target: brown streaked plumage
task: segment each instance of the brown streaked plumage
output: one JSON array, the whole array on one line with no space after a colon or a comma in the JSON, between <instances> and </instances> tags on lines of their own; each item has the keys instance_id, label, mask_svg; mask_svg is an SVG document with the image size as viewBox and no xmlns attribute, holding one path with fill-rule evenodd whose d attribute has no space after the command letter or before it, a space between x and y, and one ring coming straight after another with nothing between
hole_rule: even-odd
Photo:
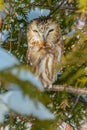
<instances>
[{"instance_id":1,"label":"brown streaked plumage","mask_svg":"<svg viewBox=\"0 0 87 130\"><path fill-rule=\"evenodd\" d=\"M32 67L33 68L35 73L39 78L42 82L45 88L46 87L51 87L53 82L56 80L57 74L55 67L55 64L59 62L60 62L63 52L63 42L61 33L60 28L58 22L50 18L51 19L43 20L45 19L41 20L39 18L30 22L28 26L27 33L28 42L27 59L27 63L29 63Z\"/></svg>"}]
</instances>

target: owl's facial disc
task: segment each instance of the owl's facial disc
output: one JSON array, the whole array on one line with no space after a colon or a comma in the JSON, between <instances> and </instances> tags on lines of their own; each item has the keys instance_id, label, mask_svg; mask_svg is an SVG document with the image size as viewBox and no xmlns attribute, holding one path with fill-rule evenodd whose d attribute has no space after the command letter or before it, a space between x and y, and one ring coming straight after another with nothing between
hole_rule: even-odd
<instances>
[{"instance_id":1,"label":"owl's facial disc","mask_svg":"<svg viewBox=\"0 0 87 130\"><path fill-rule=\"evenodd\" d=\"M52 29L46 30L43 31L45 32L41 31L38 32L43 42L44 41L45 42L47 38L47 37L49 34L50 33L54 31L53 27Z\"/></svg>"},{"instance_id":2,"label":"owl's facial disc","mask_svg":"<svg viewBox=\"0 0 87 130\"><path fill-rule=\"evenodd\" d=\"M33 35L34 35L34 39L38 41L38 38L40 40L45 44L46 42L46 44L49 42L49 45L52 41L53 43L53 39L52 38L55 34L55 30L56 26L55 28L55 23L50 21L46 22L42 22L44 21L40 22L39 20L39 22L35 20L36 21L33 21L30 25L31 30ZM51 40L50 40L49 39L50 35L51 36ZM50 43L49 41L50 41L51 41Z\"/></svg>"},{"instance_id":3,"label":"owl's facial disc","mask_svg":"<svg viewBox=\"0 0 87 130\"><path fill-rule=\"evenodd\" d=\"M46 39L46 37L43 32L41 32L35 29L35 30L32 31L36 34L38 34L36 35L40 37L42 41L45 41Z\"/></svg>"}]
</instances>

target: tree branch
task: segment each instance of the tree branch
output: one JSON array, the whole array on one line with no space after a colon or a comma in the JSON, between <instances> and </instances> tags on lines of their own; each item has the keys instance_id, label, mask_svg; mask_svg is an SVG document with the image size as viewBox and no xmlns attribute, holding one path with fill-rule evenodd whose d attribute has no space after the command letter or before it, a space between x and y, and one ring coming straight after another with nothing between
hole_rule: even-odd
<instances>
[{"instance_id":1,"label":"tree branch","mask_svg":"<svg viewBox=\"0 0 87 130\"><path fill-rule=\"evenodd\" d=\"M59 8L62 10L78 10L78 8L76 7L71 7L67 6L69 7L63 6Z\"/></svg>"},{"instance_id":2,"label":"tree branch","mask_svg":"<svg viewBox=\"0 0 87 130\"><path fill-rule=\"evenodd\" d=\"M56 5L56 7L54 9L47 17L48 18L55 12L64 4L65 0L63 0L60 4Z\"/></svg>"},{"instance_id":3,"label":"tree branch","mask_svg":"<svg viewBox=\"0 0 87 130\"><path fill-rule=\"evenodd\" d=\"M79 100L79 102L86 106L87 104L87 102L83 99L80 97ZM71 95L71 97L70 98L74 101L76 101L77 97L76 95Z\"/></svg>"},{"instance_id":4,"label":"tree branch","mask_svg":"<svg viewBox=\"0 0 87 130\"><path fill-rule=\"evenodd\" d=\"M53 87L51 88L45 88L46 91L65 91L70 93L84 95L82 94L87 94L87 88L75 88L71 86L61 85L53 85Z\"/></svg>"},{"instance_id":5,"label":"tree branch","mask_svg":"<svg viewBox=\"0 0 87 130\"><path fill-rule=\"evenodd\" d=\"M81 94L80 96L79 94L76 98L74 105L73 105L71 110L70 110L69 114L70 116L73 112L76 106L80 99Z\"/></svg>"}]
</instances>

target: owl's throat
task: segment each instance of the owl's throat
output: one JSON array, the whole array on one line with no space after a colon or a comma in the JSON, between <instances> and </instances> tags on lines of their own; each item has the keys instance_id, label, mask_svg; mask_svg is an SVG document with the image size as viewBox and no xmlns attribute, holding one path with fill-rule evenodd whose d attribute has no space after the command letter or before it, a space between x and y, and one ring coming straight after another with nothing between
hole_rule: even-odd
<instances>
[{"instance_id":1,"label":"owl's throat","mask_svg":"<svg viewBox=\"0 0 87 130\"><path fill-rule=\"evenodd\" d=\"M43 48L47 49L51 49L52 47L52 45L45 41L44 40L43 47Z\"/></svg>"}]
</instances>

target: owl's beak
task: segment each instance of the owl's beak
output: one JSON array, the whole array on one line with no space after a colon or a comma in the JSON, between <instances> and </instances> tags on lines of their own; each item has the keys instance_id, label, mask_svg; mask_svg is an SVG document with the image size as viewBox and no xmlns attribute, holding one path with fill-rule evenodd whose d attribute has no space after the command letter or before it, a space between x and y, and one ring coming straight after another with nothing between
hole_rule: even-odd
<instances>
[{"instance_id":1,"label":"owl's beak","mask_svg":"<svg viewBox=\"0 0 87 130\"><path fill-rule=\"evenodd\" d=\"M43 41L45 41L45 36L43 34L42 39L43 37Z\"/></svg>"}]
</instances>

